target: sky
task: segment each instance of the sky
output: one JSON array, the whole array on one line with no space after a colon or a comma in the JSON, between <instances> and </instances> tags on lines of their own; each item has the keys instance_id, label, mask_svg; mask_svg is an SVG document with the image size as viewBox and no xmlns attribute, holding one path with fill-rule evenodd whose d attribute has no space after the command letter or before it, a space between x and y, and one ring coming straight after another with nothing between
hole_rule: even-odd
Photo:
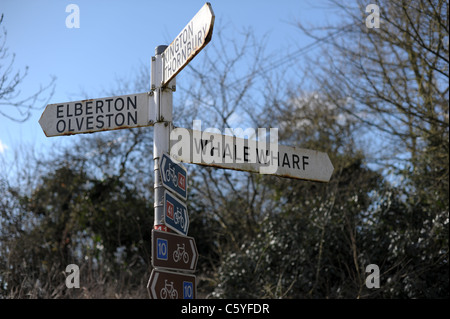
<instances>
[{"instance_id":1,"label":"sky","mask_svg":"<svg viewBox=\"0 0 450 319\"><path fill-rule=\"evenodd\" d=\"M2 26L7 32L6 46L11 54L15 54L13 71L22 71L28 66L28 74L20 86L20 98L26 97L37 91L39 87L48 84L52 77L56 78L54 93L47 104L74 101L87 98L105 97L104 92L115 86L117 79L129 79L141 65L149 65L156 46L170 43L206 2L201 0L144 1L132 0L118 0L114 1L98 0L0 0L0 13L4 14ZM332 13L326 6L325 1L274 0L236 0L218 1L210 0L215 16L214 33L221 26L227 26L228 37L232 37L234 31L252 27L257 37L267 35L267 45L269 53L279 50L286 52L300 48L299 43L310 41L294 26L295 20L313 24L321 21L325 24L332 17ZM31 116L25 123L17 123L0 116L0 157L10 157L15 148L22 146L32 146L45 152L58 143L75 143L79 140L75 136L46 137L38 122L46 104L38 105L41 109L33 111ZM76 4L79 9L79 28L67 28L66 19L73 11L65 9L71 4ZM189 63L195 63L202 58L201 52ZM129 94L142 92L126 92Z\"/></svg>"}]
</instances>

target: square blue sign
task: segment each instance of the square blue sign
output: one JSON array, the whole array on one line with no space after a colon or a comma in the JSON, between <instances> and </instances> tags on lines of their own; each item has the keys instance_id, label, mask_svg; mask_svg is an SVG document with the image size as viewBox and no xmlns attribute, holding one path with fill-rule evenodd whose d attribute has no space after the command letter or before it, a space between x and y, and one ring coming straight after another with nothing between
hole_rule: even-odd
<instances>
[{"instance_id":1,"label":"square blue sign","mask_svg":"<svg viewBox=\"0 0 450 319\"><path fill-rule=\"evenodd\" d=\"M157 259L166 260L168 259L168 244L167 240L160 238L158 238L157 241Z\"/></svg>"},{"instance_id":2,"label":"square blue sign","mask_svg":"<svg viewBox=\"0 0 450 319\"><path fill-rule=\"evenodd\" d=\"M183 299L193 299L194 294L194 290L193 283L188 281L183 281Z\"/></svg>"}]
</instances>

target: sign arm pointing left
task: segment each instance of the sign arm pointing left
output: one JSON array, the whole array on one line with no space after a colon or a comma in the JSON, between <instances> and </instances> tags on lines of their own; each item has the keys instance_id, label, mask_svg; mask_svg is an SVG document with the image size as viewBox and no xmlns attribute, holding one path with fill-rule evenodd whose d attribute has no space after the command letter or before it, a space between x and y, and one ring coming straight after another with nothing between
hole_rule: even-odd
<instances>
[{"instance_id":1,"label":"sign arm pointing left","mask_svg":"<svg viewBox=\"0 0 450 319\"><path fill-rule=\"evenodd\" d=\"M153 126L154 122L155 106L154 99L150 97L148 92L120 96L91 99L47 105L39 120L40 125L47 137L79 134L138 127L149 126Z\"/></svg>"}]
</instances>

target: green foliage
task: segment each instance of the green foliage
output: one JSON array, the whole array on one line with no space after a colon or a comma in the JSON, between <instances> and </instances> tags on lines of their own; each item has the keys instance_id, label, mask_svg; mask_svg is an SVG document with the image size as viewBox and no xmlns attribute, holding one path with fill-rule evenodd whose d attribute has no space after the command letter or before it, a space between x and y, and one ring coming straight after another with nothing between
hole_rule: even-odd
<instances>
[{"instance_id":1,"label":"green foliage","mask_svg":"<svg viewBox=\"0 0 450 319\"><path fill-rule=\"evenodd\" d=\"M62 166L47 176L43 176L37 187L31 195L23 195L11 189L10 193L18 198L18 213L25 225L6 228L2 230L2 263L7 264L8 272L2 273L1 279L8 284L2 287L5 294L20 297L31 296L40 297L63 297L67 293L71 295L78 293L65 288L65 267L70 264L78 264L85 274L89 270L89 275L99 280L103 277L119 278L124 276L128 287L142 282L133 277L135 271L146 272L150 261L151 222L149 217L153 205L124 183L119 178L112 176L102 180L88 178L86 173ZM86 275L85 283L89 281ZM19 292L16 287L22 287Z\"/></svg>"},{"instance_id":2,"label":"green foliage","mask_svg":"<svg viewBox=\"0 0 450 319\"><path fill-rule=\"evenodd\" d=\"M332 185L280 180L272 184L281 207L276 213L268 213L260 225L260 231L255 237L247 239L238 250L229 253L223 262L219 274L219 285L215 291L215 296L230 298L318 298L357 297L360 292L362 276L360 268L355 266L354 253L363 253L358 250L360 233L356 229L363 227L367 218L363 212L367 210L371 203L368 195L377 185L380 176L363 167L359 159L343 168L338 167L339 175L333 179ZM350 179L367 181L363 189L360 184L349 183ZM340 159L345 163L350 159Z\"/></svg>"},{"instance_id":3,"label":"green foliage","mask_svg":"<svg viewBox=\"0 0 450 319\"><path fill-rule=\"evenodd\" d=\"M280 213L269 216L261 223L261 230L255 238L247 238L238 249L229 252L223 260L218 272L218 284L212 295L219 298L444 298L449 295L448 246L448 212L430 210L413 202L414 196L407 196L400 190L378 183L379 178L372 176L374 182L361 189L361 184L345 184L348 176L369 180L373 174L355 163L354 167L341 175L343 183L334 194L326 193L323 188L315 195L298 195L285 203ZM375 264L380 267L381 279L380 289L368 289L365 285L365 266ZM284 184L284 194L289 194ZM344 197L337 195L343 191Z\"/></svg>"}]
</instances>

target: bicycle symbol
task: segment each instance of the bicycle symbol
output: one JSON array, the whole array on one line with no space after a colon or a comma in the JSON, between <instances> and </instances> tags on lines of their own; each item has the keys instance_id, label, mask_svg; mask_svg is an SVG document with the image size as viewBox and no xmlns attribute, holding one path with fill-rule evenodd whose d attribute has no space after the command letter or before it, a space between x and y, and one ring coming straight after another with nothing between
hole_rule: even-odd
<instances>
[{"instance_id":1,"label":"bicycle symbol","mask_svg":"<svg viewBox=\"0 0 450 319\"><path fill-rule=\"evenodd\" d=\"M169 167L166 171L166 176L170 182L171 179L172 181L172 182L176 187L177 185L177 176L175 172L175 166L172 167L171 163L169 163Z\"/></svg>"},{"instance_id":2,"label":"bicycle symbol","mask_svg":"<svg viewBox=\"0 0 450 319\"><path fill-rule=\"evenodd\" d=\"M166 279L165 282L165 287L161 289L160 294L161 299L167 299L168 296L169 298L170 299L177 299L178 297L178 293L176 289L174 289L173 285L173 281L169 284Z\"/></svg>"},{"instance_id":3,"label":"bicycle symbol","mask_svg":"<svg viewBox=\"0 0 450 319\"><path fill-rule=\"evenodd\" d=\"M189 261L189 255L185 250L185 244L179 245L181 244L177 244L177 250L174 251L173 256L174 261L177 262L183 259L184 263L188 263Z\"/></svg>"},{"instance_id":4,"label":"bicycle symbol","mask_svg":"<svg viewBox=\"0 0 450 319\"><path fill-rule=\"evenodd\" d=\"M177 224L179 223L182 229L184 229L184 225L185 221L183 216L182 211L180 207L177 207L175 212L174 215L174 223ZM184 212L186 213L185 209Z\"/></svg>"}]
</instances>

